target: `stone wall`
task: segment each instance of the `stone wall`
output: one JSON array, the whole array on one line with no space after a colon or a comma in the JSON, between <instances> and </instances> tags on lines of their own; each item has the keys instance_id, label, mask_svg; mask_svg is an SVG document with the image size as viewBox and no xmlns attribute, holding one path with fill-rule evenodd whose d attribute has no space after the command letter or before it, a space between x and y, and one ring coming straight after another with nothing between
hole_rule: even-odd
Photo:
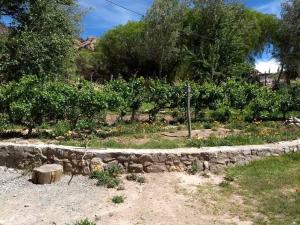
<instances>
[{"instance_id":1,"label":"stone wall","mask_svg":"<svg viewBox=\"0 0 300 225\"><path fill-rule=\"evenodd\" d=\"M249 161L258 159L268 156L276 156L292 152L300 152L300 139L295 141L283 142L272 144L245 146L217 147L195 148L167 149L146 149L142 150L130 149L88 149L72 147L51 145L32 145L26 144L0 143L0 166L4 166L21 169L29 169L37 165L48 163L57 163L63 165L65 173L82 174L86 175L94 170L104 168L107 164L117 163L123 168L125 172L145 172L150 173L180 171L184 171L190 168L192 163L196 163L200 169L215 171L223 168L226 166L236 164L242 165L248 163Z\"/></svg>"}]
</instances>

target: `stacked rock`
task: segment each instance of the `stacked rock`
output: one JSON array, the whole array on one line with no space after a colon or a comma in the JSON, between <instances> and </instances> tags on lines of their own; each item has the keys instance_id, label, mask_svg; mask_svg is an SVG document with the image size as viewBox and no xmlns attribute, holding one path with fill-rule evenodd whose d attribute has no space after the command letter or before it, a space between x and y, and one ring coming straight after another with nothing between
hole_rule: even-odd
<instances>
[{"instance_id":1,"label":"stacked rock","mask_svg":"<svg viewBox=\"0 0 300 225\"><path fill-rule=\"evenodd\" d=\"M300 128L300 119L296 117L291 117L291 118L285 121L284 124L290 126L299 126Z\"/></svg>"}]
</instances>

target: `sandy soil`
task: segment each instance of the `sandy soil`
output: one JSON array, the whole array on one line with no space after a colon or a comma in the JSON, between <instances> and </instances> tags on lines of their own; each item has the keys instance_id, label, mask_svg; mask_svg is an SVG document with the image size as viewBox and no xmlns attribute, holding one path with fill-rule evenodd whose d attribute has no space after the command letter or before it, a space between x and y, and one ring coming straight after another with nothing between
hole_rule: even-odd
<instances>
[{"instance_id":1,"label":"sandy soil","mask_svg":"<svg viewBox=\"0 0 300 225\"><path fill-rule=\"evenodd\" d=\"M192 176L182 173L150 174L146 175L147 183L141 185L134 182L125 181L125 190L119 191L96 186L94 181L82 176L75 176L68 187L69 176L64 176L62 180L58 183L50 185L35 185L28 181L30 175L22 175L20 171L13 170L0 167L0 225L71 225L77 220L88 218L93 221L98 225L206 225L216 224L223 225L229 224L248 225L253 224L248 221L242 221L238 216L238 212L233 213L230 209L234 203L239 208L243 208L243 201L234 197L226 198L225 202L218 203L215 198L207 199L209 195L203 195L199 197L198 187L205 187L216 186L222 181L222 177L212 175L208 178L198 175ZM114 195L122 195L126 198L123 204L115 205L111 200Z\"/></svg>"}]
</instances>

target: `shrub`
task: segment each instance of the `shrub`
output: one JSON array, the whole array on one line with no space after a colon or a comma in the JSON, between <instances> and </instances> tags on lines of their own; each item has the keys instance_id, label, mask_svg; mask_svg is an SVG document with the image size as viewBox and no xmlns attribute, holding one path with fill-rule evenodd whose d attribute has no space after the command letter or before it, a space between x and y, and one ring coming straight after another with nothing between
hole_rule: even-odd
<instances>
[{"instance_id":1,"label":"shrub","mask_svg":"<svg viewBox=\"0 0 300 225\"><path fill-rule=\"evenodd\" d=\"M141 184L146 182L146 178L145 177L141 175L142 176L138 176L136 180L137 182Z\"/></svg>"},{"instance_id":2,"label":"shrub","mask_svg":"<svg viewBox=\"0 0 300 225\"><path fill-rule=\"evenodd\" d=\"M230 186L230 182L226 181L222 181L219 185L220 187L225 188L229 187Z\"/></svg>"},{"instance_id":3,"label":"shrub","mask_svg":"<svg viewBox=\"0 0 300 225\"><path fill-rule=\"evenodd\" d=\"M229 120L231 116L231 111L229 107L225 105L220 105L217 109L211 112L211 117L214 121L225 122Z\"/></svg>"},{"instance_id":4,"label":"shrub","mask_svg":"<svg viewBox=\"0 0 300 225\"><path fill-rule=\"evenodd\" d=\"M291 110L300 111L300 83L298 80L298 82L290 87L290 89L289 93L291 96L291 102L292 100L291 106Z\"/></svg>"},{"instance_id":5,"label":"shrub","mask_svg":"<svg viewBox=\"0 0 300 225\"><path fill-rule=\"evenodd\" d=\"M228 102L229 106L230 106L236 109L242 109L246 107L249 103L255 96L256 90L260 88L259 87L258 85L252 84L245 82L239 82L234 80L231 80L227 81L224 87L224 91L226 99Z\"/></svg>"},{"instance_id":6,"label":"shrub","mask_svg":"<svg viewBox=\"0 0 300 225\"><path fill-rule=\"evenodd\" d=\"M203 128L206 129L212 129L213 128L213 124L209 122L204 122L203 124Z\"/></svg>"},{"instance_id":7,"label":"shrub","mask_svg":"<svg viewBox=\"0 0 300 225\"><path fill-rule=\"evenodd\" d=\"M96 114L102 113L107 109L106 96L102 91L96 89L92 86L87 84L86 82L74 84L66 84L62 82L52 82L38 79L36 76L25 76L18 82L11 82L5 85L1 88L0 95L4 97L0 100L3 107L3 111L9 115L11 121L17 124L24 125L29 128L29 133L34 128L41 125L44 122L52 120L66 119L70 121L72 128L75 128L79 119L94 118Z\"/></svg>"},{"instance_id":8,"label":"shrub","mask_svg":"<svg viewBox=\"0 0 300 225\"><path fill-rule=\"evenodd\" d=\"M156 80L133 79L127 82L123 80L115 80L108 82L103 86L97 86L91 83L81 81L67 84L60 81L53 82L39 79L35 76L24 76L19 81L5 84L0 87L0 113L9 116L1 123L11 122L18 125L26 126L30 132L34 128L46 123L54 124L58 121L64 121L70 125L68 129L81 131L87 129L92 130L96 125L100 125L108 110L119 113L122 118L129 111L133 118L144 103L152 106L149 112L151 120L155 120L158 112L168 107L174 114L183 115L182 110L186 110L186 83L182 82L172 86L164 81ZM208 109L211 113L208 119L223 122L227 122L234 113L248 121L285 117L292 110L300 111L300 84L296 84L274 91L268 88L244 82L230 80L225 84L218 85L211 83L198 84L192 83L191 107L195 109L195 114L197 119ZM55 131L57 136L63 135L67 128L61 127L63 122L59 122ZM145 126L141 124L142 132ZM107 146L111 143L107 142Z\"/></svg>"},{"instance_id":9,"label":"shrub","mask_svg":"<svg viewBox=\"0 0 300 225\"><path fill-rule=\"evenodd\" d=\"M80 131L88 129L93 129L96 125L95 121L90 119L79 119L76 124L75 130L76 129L78 131Z\"/></svg>"},{"instance_id":10,"label":"shrub","mask_svg":"<svg viewBox=\"0 0 300 225\"><path fill-rule=\"evenodd\" d=\"M126 179L130 181L136 181L138 177L137 174L128 174L127 176L126 174Z\"/></svg>"},{"instance_id":11,"label":"shrub","mask_svg":"<svg viewBox=\"0 0 300 225\"><path fill-rule=\"evenodd\" d=\"M45 114L45 108L43 100L41 97L41 92L43 92L43 83L34 76L27 76L29 77L24 77L18 82L11 82L2 88L2 97L1 101L3 109L9 116L11 121L17 124L26 126L29 130L29 134L31 134L33 128L39 125L43 122L43 117Z\"/></svg>"},{"instance_id":12,"label":"shrub","mask_svg":"<svg viewBox=\"0 0 300 225\"><path fill-rule=\"evenodd\" d=\"M197 109L209 108L214 110L215 109L223 102L224 98L223 89L222 87L212 83L204 83L204 84L198 87L199 88L198 93L197 99L196 106Z\"/></svg>"},{"instance_id":13,"label":"shrub","mask_svg":"<svg viewBox=\"0 0 300 225\"><path fill-rule=\"evenodd\" d=\"M7 129L8 128L10 124L9 120L8 115L4 114L5 113L0 113L0 131L3 130Z\"/></svg>"},{"instance_id":14,"label":"shrub","mask_svg":"<svg viewBox=\"0 0 300 225\"><path fill-rule=\"evenodd\" d=\"M127 180L131 181L135 181L139 183L144 183L146 182L146 178L144 176L135 174L128 174L126 177Z\"/></svg>"},{"instance_id":15,"label":"shrub","mask_svg":"<svg viewBox=\"0 0 300 225\"><path fill-rule=\"evenodd\" d=\"M193 161L190 168L189 168L187 172L192 175L194 175L201 171L201 167L200 169L198 162L197 164L197 161Z\"/></svg>"},{"instance_id":16,"label":"shrub","mask_svg":"<svg viewBox=\"0 0 300 225\"><path fill-rule=\"evenodd\" d=\"M119 176L122 172L122 170L121 166L115 163L110 164L108 165L106 170L108 173L110 177L115 177Z\"/></svg>"},{"instance_id":17,"label":"shrub","mask_svg":"<svg viewBox=\"0 0 300 225\"><path fill-rule=\"evenodd\" d=\"M64 121L59 121L55 126L53 132L53 133L56 137L59 136L65 136L68 131L70 131L71 128L70 127L69 123L68 123Z\"/></svg>"},{"instance_id":18,"label":"shrub","mask_svg":"<svg viewBox=\"0 0 300 225\"><path fill-rule=\"evenodd\" d=\"M172 87L168 83L158 80L150 80L148 84L147 99L149 103L153 104L154 107L151 109L149 113L150 120L155 121L156 119L157 114L160 110L170 106L171 105L172 97Z\"/></svg>"},{"instance_id":19,"label":"shrub","mask_svg":"<svg viewBox=\"0 0 300 225\"><path fill-rule=\"evenodd\" d=\"M107 167L105 171L94 171L90 176L91 179L96 179L97 181L97 185L101 186L105 186L108 188L116 188L120 185L121 181L118 177L118 176L121 172L120 167L116 164L112 164Z\"/></svg>"},{"instance_id":20,"label":"shrub","mask_svg":"<svg viewBox=\"0 0 300 225\"><path fill-rule=\"evenodd\" d=\"M246 106L244 110L245 118L248 121L252 121L256 119L268 119L272 118L272 115L279 112L280 104L280 98L279 100L280 95L273 91L267 88L263 87L261 88L256 90L256 95L254 99L252 99L250 103Z\"/></svg>"},{"instance_id":21,"label":"shrub","mask_svg":"<svg viewBox=\"0 0 300 225\"><path fill-rule=\"evenodd\" d=\"M116 188L120 185L121 181L119 178L114 177L110 177L110 178L107 183L106 186L108 188Z\"/></svg>"},{"instance_id":22,"label":"shrub","mask_svg":"<svg viewBox=\"0 0 300 225\"><path fill-rule=\"evenodd\" d=\"M122 196L115 196L112 198L112 202L116 204L124 203L124 197Z\"/></svg>"},{"instance_id":23,"label":"shrub","mask_svg":"<svg viewBox=\"0 0 300 225\"><path fill-rule=\"evenodd\" d=\"M128 109L131 110L132 118L133 119L134 119L137 112L142 105L142 104L145 100L146 97L145 92L145 82L144 78L140 78L136 79L131 79L128 83L124 80L120 79L111 81L106 84L105 90L112 92L118 93L118 95L123 99L119 102L122 107L120 110L121 116L125 114Z\"/></svg>"},{"instance_id":24,"label":"shrub","mask_svg":"<svg viewBox=\"0 0 300 225\"><path fill-rule=\"evenodd\" d=\"M81 220L74 223L74 225L96 225L96 224L88 220L89 219L83 219L85 220Z\"/></svg>"},{"instance_id":25,"label":"shrub","mask_svg":"<svg viewBox=\"0 0 300 225\"><path fill-rule=\"evenodd\" d=\"M95 171L91 174L90 178L92 179L96 179L97 181L97 185L104 186L106 186L109 182L111 178L107 172L105 171Z\"/></svg>"}]
</instances>

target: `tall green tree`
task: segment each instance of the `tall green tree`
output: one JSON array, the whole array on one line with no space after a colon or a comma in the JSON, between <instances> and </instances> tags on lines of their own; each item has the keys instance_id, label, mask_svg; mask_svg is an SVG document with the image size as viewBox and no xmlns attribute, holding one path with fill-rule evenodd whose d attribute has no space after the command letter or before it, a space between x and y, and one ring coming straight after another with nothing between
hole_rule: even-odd
<instances>
[{"instance_id":1,"label":"tall green tree","mask_svg":"<svg viewBox=\"0 0 300 225\"><path fill-rule=\"evenodd\" d=\"M178 66L181 58L181 43L180 34L183 28L183 19L187 11L187 5L183 1L177 0L155 0L153 4L147 13L144 19L145 23L145 51L146 57L156 65L157 75L160 78L166 77L174 73L174 69Z\"/></svg>"},{"instance_id":2,"label":"tall green tree","mask_svg":"<svg viewBox=\"0 0 300 225\"><path fill-rule=\"evenodd\" d=\"M210 80L218 83L226 80L227 77L243 75L252 71L253 55L262 51L271 38L263 30L270 26L269 30L276 26L276 17L264 15L250 10L243 5L239 3L221 0L196 0L191 2L192 7L185 22L186 51L185 62L187 65L187 70L192 78L199 81L205 81Z\"/></svg>"},{"instance_id":3,"label":"tall green tree","mask_svg":"<svg viewBox=\"0 0 300 225\"><path fill-rule=\"evenodd\" d=\"M147 76L146 66L143 63L143 58L141 55L141 47L143 43L144 22L128 22L127 24L119 26L113 29L108 31L103 37L99 39L96 48L95 60L96 64L101 66L96 69L100 74L103 73L109 76L115 77L122 76L125 80L134 75L142 75Z\"/></svg>"},{"instance_id":4,"label":"tall green tree","mask_svg":"<svg viewBox=\"0 0 300 225\"><path fill-rule=\"evenodd\" d=\"M300 0L288 0L282 4L282 19L279 27L275 44L274 52L274 56L281 62L282 68L281 72L278 79L278 82L282 74L283 70L285 70L286 79L289 84L290 80L300 76Z\"/></svg>"},{"instance_id":5,"label":"tall green tree","mask_svg":"<svg viewBox=\"0 0 300 225\"><path fill-rule=\"evenodd\" d=\"M36 75L39 77L54 77L66 75L70 66L73 61L74 52L73 43L74 37L76 33L76 27L80 17L74 0L19 0L15 1L1 0L0 8L1 16L5 15L10 17L12 21L10 29L9 40L6 44L7 53L7 57L0 62L0 73L5 75L6 80L11 80L18 79L25 75Z\"/></svg>"}]
</instances>

